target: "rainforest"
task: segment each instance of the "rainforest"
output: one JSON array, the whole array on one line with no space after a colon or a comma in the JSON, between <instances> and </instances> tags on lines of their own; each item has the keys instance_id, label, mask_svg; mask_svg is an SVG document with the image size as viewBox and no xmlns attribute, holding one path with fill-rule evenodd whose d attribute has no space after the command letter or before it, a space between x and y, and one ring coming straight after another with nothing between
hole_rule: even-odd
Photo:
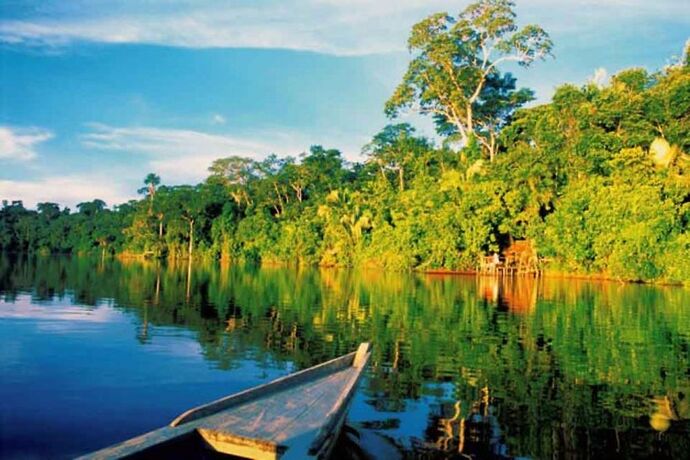
<instances>
[{"instance_id":1,"label":"rainforest","mask_svg":"<svg viewBox=\"0 0 690 460\"><path fill-rule=\"evenodd\" d=\"M140 199L118 204L95 199L69 209L52 202L39 203L36 209L26 209L21 201L3 201L0 213L0 247L4 252L94 254L110 256L180 259L222 259L242 263L367 267L395 270L475 270L481 257L500 251L519 239L531 241L546 272L597 276L630 281L690 283L690 49L656 72L636 67L618 72L605 82L559 86L548 103L535 104L533 90L518 87L515 76L498 68L513 65L529 67L538 60L551 58L553 45L547 33L538 26L517 27L510 1L473 4L455 18L446 14L432 15L414 26L409 38L410 66L383 109L391 121L362 148L362 162L347 162L336 147L314 145L306 152L284 157L268 154L262 161L232 153L209 164L207 179L195 185L166 185L165 177L144 171ZM422 136L409 120L409 113L432 120L437 132L433 138ZM475 14L480 6L490 13Z\"/></svg>"}]
</instances>

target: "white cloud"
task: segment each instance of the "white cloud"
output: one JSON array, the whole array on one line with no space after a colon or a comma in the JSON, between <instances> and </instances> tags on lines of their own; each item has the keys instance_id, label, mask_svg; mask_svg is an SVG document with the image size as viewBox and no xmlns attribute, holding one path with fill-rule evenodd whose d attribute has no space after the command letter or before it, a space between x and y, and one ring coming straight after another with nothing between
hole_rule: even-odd
<instances>
[{"instance_id":1,"label":"white cloud","mask_svg":"<svg viewBox=\"0 0 690 460\"><path fill-rule=\"evenodd\" d=\"M21 294L11 302L0 302L2 306L0 309L0 318L5 319L29 319L41 321L57 321L107 323L111 323L122 319L123 314L112 308L105 306L99 306L95 308L87 308L58 301L54 301L50 305L44 304L38 304L32 301L31 295Z\"/></svg>"},{"instance_id":2,"label":"white cloud","mask_svg":"<svg viewBox=\"0 0 690 460\"><path fill-rule=\"evenodd\" d=\"M607 84L609 77L608 73L606 69L602 67L595 69L593 76L589 80L590 82L599 87L603 87Z\"/></svg>"},{"instance_id":3,"label":"white cloud","mask_svg":"<svg viewBox=\"0 0 690 460\"><path fill-rule=\"evenodd\" d=\"M229 136L212 134L203 132L184 129L168 129L142 126L126 127L117 127L96 123L88 124L92 131L81 136L82 143L88 147L100 149L126 151L151 155L168 157L173 156L205 154L220 155L240 154L244 152L250 155L259 153L264 154L272 147L264 143Z\"/></svg>"},{"instance_id":4,"label":"white cloud","mask_svg":"<svg viewBox=\"0 0 690 460\"><path fill-rule=\"evenodd\" d=\"M98 123L92 123L87 126L92 130L80 136L82 144L88 148L99 150L124 152L143 156L150 170L160 175L166 184L183 183L195 183L207 177L210 164L216 159L233 155L262 159L272 153L282 157L290 155L295 157L308 150L311 145L321 144L327 147L340 148L344 157L352 161L360 160L359 151L366 139L354 138L338 133L325 133L307 138L305 134L287 132L276 129L269 129L240 136L213 134L186 129L168 129L144 126L124 127L116 127Z\"/></svg>"},{"instance_id":5,"label":"white cloud","mask_svg":"<svg viewBox=\"0 0 690 460\"><path fill-rule=\"evenodd\" d=\"M26 161L35 158L37 154L36 149L37 145L52 138L53 134L48 130L37 128L15 128L7 126L0 126L0 160Z\"/></svg>"},{"instance_id":6,"label":"white cloud","mask_svg":"<svg viewBox=\"0 0 690 460\"><path fill-rule=\"evenodd\" d=\"M217 114L213 114L212 119L212 124L217 125L221 125L225 124L227 120L226 119L223 115L219 114L215 113Z\"/></svg>"},{"instance_id":7,"label":"white cloud","mask_svg":"<svg viewBox=\"0 0 690 460\"><path fill-rule=\"evenodd\" d=\"M92 131L80 136L83 146L94 149L126 152L145 156L151 170L162 176L165 183L198 182L207 176L207 169L215 159L232 155L236 155L260 159L272 153L282 156L295 155L308 148L309 143L301 141L298 136L276 131L255 134L252 138L214 134L184 129L168 129L141 126L129 127L115 127L96 123L88 125ZM257 141L253 138L268 139L268 141Z\"/></svg>"},{"instance_id":8,"label":"white cloud","mask_svg":"<svg viewBox=\"0 0 690 460\"><path fill-rule=\"evenodd\" d=\"M82 174L84 175L61 176L48 177L31 180L0 180L0 199L11 201L21 199L26 207L35 207L38 202L55 202L74 208L77 203L92 200L97 198L103 200L110 206L123 203L134 197L133 194L122 191L111 178L94 176L93 174Z\"/></svg>"},{"instance_id":9,"label":"white cloud","mask_svg":"<svg viewBox=\"0 0 690 460\"><path fill-rule=\"evenodd\" d=\"M80 41L110 43L141 43L193 48L271 48L312 51L338 55L356 55L404 49L404 39L381 40L380 31L372 30L367 33L351 33L350 27L359 25L358 29L363 30L367 17L359 21L345 15L341 17L327 16L322 23L315 21L310 12L301 7L293 9L277 5L265 12L260 9L244 9L198 10L149 16L135 15L122 15L114 17L102 17L18 20L0 22L0 42L16 45L47 47L59 47Z\"/></svg>"},{"instance_id":10,"label":"white cloud","mask_svg":"<svg viewBox=\"0 0 690 460\"><path fill-rule=\"evenodd\" d=\"M75 41L114 43L142 43L184 47L226 47L273 48L304 50L340 55L354 55L403 51L411 25L432 12L445 11L455 15L470 1L454 2L439 0L295 0L289 1L267 0L252 2L179 1L118 3L116 9L107 2L94 3L47 1L41 10L45 14L32 16L20 15L0 22L0 41L16 45L63 46ZM530 19L557 30L571 30L574 23L578 29L600 27L604 23L617 23L629 17L647 22L662 18L689 23L690 7L686 1L676 0L572 0L564 3L551 0L524 0L518 3L518 10Z\"/></svg>"}]
</instances>

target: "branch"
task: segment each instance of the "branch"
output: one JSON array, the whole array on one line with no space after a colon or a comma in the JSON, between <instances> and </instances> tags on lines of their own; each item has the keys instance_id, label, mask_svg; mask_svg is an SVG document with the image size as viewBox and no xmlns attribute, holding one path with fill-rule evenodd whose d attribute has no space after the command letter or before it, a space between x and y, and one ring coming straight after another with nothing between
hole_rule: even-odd
<instances>
[{"instance_id":1,"label":"branch","mask_svg":"<svg viewBox=\"0 0 690 460\"><path fill-rule=\"evenodd\" d=\"M440 114L444 116L454 124L458 129L463 139L467 139L467 131L466 127L462 125L461 119L457 112L457 110L454 105L451 101L444 97L444 92L440 91L436 88L434 86L426 73L421 73L422 77L426 82L429 87L435 91L441 101L445 103L445 105L449 107L451 112L449 113L446 111L440 111L440 109L432 109L432 112Z\"/></svg>"}]
</instances>

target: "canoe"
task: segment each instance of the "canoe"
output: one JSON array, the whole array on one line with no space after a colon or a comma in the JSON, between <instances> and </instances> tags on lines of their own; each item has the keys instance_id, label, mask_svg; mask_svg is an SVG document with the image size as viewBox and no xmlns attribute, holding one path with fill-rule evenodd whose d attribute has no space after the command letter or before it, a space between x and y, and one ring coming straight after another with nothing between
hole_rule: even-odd
<instances>
[{"instance_id":1,"label":"canoe","mask_svg":"<svg viewBox=\"0 0 690 460\"><path fill-rule=\"evenodd\" d=\"M261 460L322 459L328 458L344 423L351 400L371 353L369 343L362 343L356 351L270 382L186 411L172 421L169 425L82 457L80 459L101 459L124 458L137 459L160 458L225 458L229 455L242 458Z\"/></svg>"}]
</instances>

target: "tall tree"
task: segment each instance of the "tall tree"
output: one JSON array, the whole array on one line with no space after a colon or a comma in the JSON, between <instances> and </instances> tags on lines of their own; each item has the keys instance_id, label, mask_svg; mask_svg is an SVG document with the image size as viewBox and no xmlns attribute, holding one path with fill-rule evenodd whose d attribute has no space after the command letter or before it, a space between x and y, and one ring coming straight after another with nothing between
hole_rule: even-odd
<instances>
[{"instance_id":1,"label":"tall tree","mask_svg":"<svg viewBox=\"0 0 690 460\"><path fill-rule=\"evenodd\" d=\"M248 191L248 185L257 175L256 168L257 166L255 161L251 159L237 156L232 156L215 160L208 169L211 174L207 180L212 183L219 183L227 187L230 194L238 206L243 203L247 206L253 204Z\"/></svg>"},{"instance_id":2,"label":"tall tree","mask_svg":"<svg viewBox=\"0 0 690 460\"><path fill-rule=\"evenodd\" d=\"M289 203L289 185L288 181L289 177L284 173L285 166L292 159L280 159L275 154L271 154L263 161L256 163L256 168L262 180L261 182L265 186L260 188L261 192L260 194L273 210L276 217L282 216L285 212L286 205Z\"/></svg>"},{"instance_id":3,"label":"tall tree","mask_svg":"<svg viewBox=\"0 0 690 460\"><path fill-rule=\"evenodd\" d=\"M309 185L307 188L308 193L315 194L329 193L337 187L343 179L345 172L343 169L343 159L340 151L336 149L326 149L320 145L311 146L308 154L301 156L301 161L309 181Z\"/></svg>"},{"instance_id":4,"label":"tall tree","mask_svg":"<svg viewBox=\"0 0 690 460\"><path fill-rule=\"evenodd\" d=\"M489 158L493 159L496 153L496 132L514 111L532 97L531 90L515 90L515 81L509 74L503 75L498 68L501 63L513 62L525 67L551 54L553 44L546 32L538 25L528 25L519 30L515 22L514 3L509 0L482 0L470 5L455 18L445 13L434 14L414 26L408 44L410 51L415 54L402 81L385 105L385 112L390 117L396 117L402 110L413 110L433 116L440 134L451 135L466 147L474 137L480 142Z\"/></svg>"},{"instance_id":5,"label":"tall tree","mask_svg":"<svg viewBox=\"0 0 690 460\"><path fill-rule=\"evenodd\" d=\"M49 220L56 218L60 213L60 209L58 204L50 202L43 202L37 204L37 209L40 215Z\"/></svg>"},{"instance_id":6,"label":"tall tree","mask_svg":"<svg viewBox=\"0 0 690 460\"><path fill-rule=\"evenodd\" d=\"M161 180L159 176L154 173L148 173L144 180L145 187L139 189L138 193L147 195L149 202L149 214L153 213L153 203L156 192L156 187L160 184Z\"/></svg>"},{"instance_id":7,"label":"tall tree","mask_svg":"<svg viewBox=\"0 0 690 460\"><path fill-rule=\"evenodd\" d=\"M96 199L89 202L84 202L77 204L77 208L80 214L83 214L87 216L93 216L101 212L106 208L106 203L102 200Z\"/></svg>"},{"instance_id":8,"label":"tall tree","mask_svg":"<svg viewBox=\"0 0 690 460\"><path fill-rule=\"evenodd\" d=\"M425 138L414 137L415 129L407 123L388 125L373 137L372 141L364 147L363 153L367 154L370 160L378 166L383 178L387 180L387 171L393 171L397 177L398 187L401 192L405 189L405 177L408 167L420 153L431 148L429 143Z\"/></svg>"}]
</instances>

